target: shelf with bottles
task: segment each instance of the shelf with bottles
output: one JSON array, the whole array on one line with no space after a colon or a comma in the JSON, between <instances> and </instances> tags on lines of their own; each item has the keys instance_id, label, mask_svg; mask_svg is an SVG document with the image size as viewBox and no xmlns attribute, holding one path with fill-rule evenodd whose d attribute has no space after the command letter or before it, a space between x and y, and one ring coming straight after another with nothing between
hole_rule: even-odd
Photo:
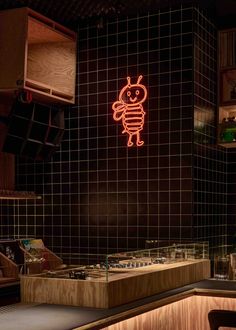
<instances>
[{"instance_id":1,"label":"shelf with bottles","mask_svg":"<svg viewBox=\"0 0 236 330\"><path fill-rule=\"evenodd\" d=\"M218 143L223 146L229 148L236 147L236 28L219 31L219 102L218 125Z\"/></svg>"},{"instance_id":2,"label":"shelf with bottles","mask_svg":"<svg viewBox=\"0 0 236 330\"><path fill-rule=\"evenodd\" d=\"M234 106L220 107L219 110L219 114L218 135L218 140L219 144L225 147L232 148L232 147L236 147L236 105Z\"/></svg>"}]
</instances>

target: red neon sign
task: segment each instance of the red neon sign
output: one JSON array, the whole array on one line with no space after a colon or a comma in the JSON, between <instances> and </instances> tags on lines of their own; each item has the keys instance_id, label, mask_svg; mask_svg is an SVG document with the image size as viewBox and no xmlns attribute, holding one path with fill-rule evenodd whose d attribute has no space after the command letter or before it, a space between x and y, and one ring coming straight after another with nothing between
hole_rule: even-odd
<instances>
[{"instance_id":1,"label":"red neon sign","mask_svg":"<svg viewBox=\"0 0 236 330\"><path fill-rule=\"evenodd\" d=\"M140 140L140 131L143 130L145 112L143 108L142 103L146 100L147 96L147 90L145 86L139 83L143 77L141 74L138 79L136 84L131 84L131 80L130 77L127 77L127 84L121 90L119 94L119 100L113 103L112 108L114 111L113 115L113 119L116 121L122 120L122 122L124 129L122 133L128 133L128 139L127 146L129 147L133 146L134 142L132 140L133 136L136 136L136 145L141 147L144 143L144 141Z\"/></svg>"}]
</instances>

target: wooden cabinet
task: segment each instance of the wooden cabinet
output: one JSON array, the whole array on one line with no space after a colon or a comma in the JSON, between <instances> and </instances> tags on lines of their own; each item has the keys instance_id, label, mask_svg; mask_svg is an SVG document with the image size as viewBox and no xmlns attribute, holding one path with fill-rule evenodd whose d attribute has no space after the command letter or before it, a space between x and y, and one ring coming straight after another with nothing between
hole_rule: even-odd
<instances>
[{"instance_id":1,"label":"wooden cabinet","mask_svg":"<svg viewBox=\"0 0 236 330\"><path fill-rule=\"evenodd\" d=\"M219 32L219 129L218 140L220 144L226 147L236 147L236 27L235 29L223 30Z\"/></svg>"},{"instance_id":2,"label":"wooden cabinet","mask_svg":"<svg viewBox=\"0 0 236 330\"><path fill-rule=\"evenodd\" d=\"M44 245L42 239L25 239L21 240L5 239L0 239L0 285L19 280L19 276L23 274L36 274L40 273L44 271L50 271L54 270L58 268L62 265L62 259L60 258L47 248ZM26 246L26 241L27 243L27 249Z\"/></svg>"},{"instance_id":3,"label":"wooden cabinet","mask_svg":"<svg viewBox=\"0 0 236 330\"><path fill-rule=\"evenodd\" d=\"M24 89L32 92L33 100L40 103L53 103L72 104L75 100L76 55L76 33L41 15L25 7L15 9L0 11L0 46L1 50L0 63L0 95L13 94L18 90Z\"/></svg>"},{"instance_id":4,"label":"wooden cabinet","mask_svg":"<svg viewBox=\"0 0 236 330\"><path fill-rule=\"evenodd\" d=\"M37 274L41 273L45 271L52 271L63 265L63 260L47 248L45 246L42 239L30 239L23 239L19 241L20 247L24 254L25 268L25 273L30 274Z\"/></svg>"},{"instance_id":5,"label":"wooden cabinet","mask_svg":"<svg viewBox=\"0 0 236 330\"><path fill-rule=\"evenodd\" d=\"M17 241L15 240L7 239L5 240L0 240L0 285L18 280L19 280L19 274L22 274L24 271L24 254L22 250L21 250Z\"/></svg>"}]
</instances>

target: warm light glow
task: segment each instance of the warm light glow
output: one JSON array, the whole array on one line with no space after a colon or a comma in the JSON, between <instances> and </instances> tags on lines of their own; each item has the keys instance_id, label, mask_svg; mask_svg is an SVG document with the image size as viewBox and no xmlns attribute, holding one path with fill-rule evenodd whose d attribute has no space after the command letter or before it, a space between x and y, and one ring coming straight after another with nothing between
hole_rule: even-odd
<instances>
[{"instance_id":1,"label":"warm light glow","mask_svg":"<svg viewBox=\"0 0 236 330\"><path fill-rule=\"evenodd\" d=\"M143 130L145 112L144 111L142 104L147 98L147 90L145 86L139 83L143 77L141 74L138 79L136 84L131 84L131 78L127 76L127 84L121 90L119 94L119 100L113 103L112 108L114 110L113 117L115 121L123 120L122 122L124 129L122 133L128 133L128 139L127 146L131 147L134 143L132 140L133 136L136 136L136 145L141 147L144 143L144 141L140 140L140 131Z\"/></svg>"}]
</instances>

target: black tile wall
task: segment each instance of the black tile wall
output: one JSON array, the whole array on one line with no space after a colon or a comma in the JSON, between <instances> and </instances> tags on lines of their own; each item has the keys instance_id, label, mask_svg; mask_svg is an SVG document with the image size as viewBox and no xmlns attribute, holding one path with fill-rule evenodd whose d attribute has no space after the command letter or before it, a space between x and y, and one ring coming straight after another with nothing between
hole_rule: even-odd
<instances>
[{"instance_id":1,"label":"black tile wall","mask_svg":"<svg viewBox=\"0 0 236 330\"><path fill-rule=\"evenodd\" d=\"M103 22L103 26L94 24L80 26L78 48L78 104L67 111L65 136L60 149L49 163L34 163L20 159L17 165L17 187L26 190L34 190L44 198L36 201L13 201L11 207L5 202L1 202L1 235L15 237L31 236L42 237L49 248L61 255L77 253L103 253L143 248L147 239L170 239L175 240L210 239L212 245L224 241L225 201L220 199L225 194L225 153L215 148L216 68L216 32L214 27L199 9L188 5L134 17L118 18ZM148 88L148 98L142 105L146 113L144 125L141 135L145 145L127 147L127 134L122 134L122 122L113 121L112 104L116 101L123 86L127 84L127 76L131 77L131 83L135 84L140 74L144 76L141 82ZM209 230L215 230L214 222L220 227L212 235ZM219 215L215 211L215 207L220 200Z\"/></svg>"},{"instance_id":2,"label":"black tile wall","mask_svg":"<svg viewBox=\"0 0 236 330\"><path fill-rule=\"evenodd\" d=\"M228 178L227 176L228 202L228 215L227 219L228 219L227 225L228 243L231 249L231 251L235 252L236 250L236 224L235 220L236 214L236 153L235 149L228 149L227 154L227 162L228 166L227 170Z\"/></svg>"},{"instance_id":3,"label":"black tile wall","mask_svg":"<svg viewBox=\"0 0 236 330\"><path fill-rule=\"evenodd\" d=\"M194 236L201 240L208 240L213 253L225 252L227 247L227 154L225 149L216 146L217 98L217 36L215 27L199 10L195 10L194 13L194 151L193 155L194 169L193 175L194 195Z\"/></svg>"},{"instance_id":4,"label":"black tile wall","mask_svg":"<svg viewBox=\"0 0 236 330\"><path fill-rule=\"evenodd\" d=\"M79 122L80 160L80 234L90 251L98 251L135 249L143 247L146 239L192 238L192 156L191 140L192 124L192 57L193 53L192 24L192 8L173 9L140 17L121 19L105 23L103 29L87 27L80 29L79 48L79 91L80 105L78 117ZM131 82L135 83L140 74L144 75L142 82L148 88L148 99L143 105L146 112L144 128L141 135L145 143L142 147L127 147L127 136L122 133L122 124L112 119L112 103L117 100L121 88L127 84L126 76L131 76Z\"/></svg>"}]
</instances>

